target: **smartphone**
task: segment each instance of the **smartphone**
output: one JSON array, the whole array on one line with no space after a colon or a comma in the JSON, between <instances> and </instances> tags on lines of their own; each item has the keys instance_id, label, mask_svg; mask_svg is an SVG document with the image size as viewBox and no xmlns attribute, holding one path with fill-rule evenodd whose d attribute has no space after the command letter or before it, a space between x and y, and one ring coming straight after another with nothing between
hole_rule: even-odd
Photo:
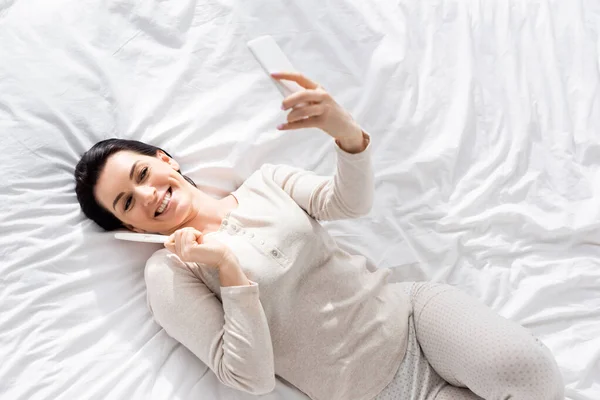
<instances>
[{"instance_id":1,"label":"smartphone","mask_svg":"<svg viewBox=\"0 0 600 400\"><path fill-rule=\"evenodd\" d=\"M273 38L267 35L259 37L248 42L247 44L250 50L264 71L284 97L286 97L296 92L304 89L295 82L282 80L283 81L276 80L269 75L274 72L295 72L294 67Z\"/></svg>"},{"instance_id":2,"label":"smartphone","mask_svg":"<svg viewBox=\"0 0 600 400\"><path fill-rule=\"evenodd\" d=\"M150 234L127 232L119 232L114 235L116 239L130 241L164 244L168 240L169 236L156 234Z\"/></svg>"}]
</instances>

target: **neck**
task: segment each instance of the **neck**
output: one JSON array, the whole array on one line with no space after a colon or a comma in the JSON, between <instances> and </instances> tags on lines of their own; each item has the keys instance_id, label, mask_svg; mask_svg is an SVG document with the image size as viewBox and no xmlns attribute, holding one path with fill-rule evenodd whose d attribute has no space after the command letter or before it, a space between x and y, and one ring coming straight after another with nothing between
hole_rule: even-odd
<instances>
[{"instance_id":1,"label":"neck","mask_svg":"<svg viewBox=\"0 0 600 400\"><path fill-rule=\"evenodd\" d=\"M234 208L237 206L237 200L232 196L227 196L222 199L216 199L208 195L200 190L196 190L193 202L195 206L191 214L176 230L185 227L192 227L204 233L214 232L218 230L224 217Z\"/></svg>"}]
</instances>

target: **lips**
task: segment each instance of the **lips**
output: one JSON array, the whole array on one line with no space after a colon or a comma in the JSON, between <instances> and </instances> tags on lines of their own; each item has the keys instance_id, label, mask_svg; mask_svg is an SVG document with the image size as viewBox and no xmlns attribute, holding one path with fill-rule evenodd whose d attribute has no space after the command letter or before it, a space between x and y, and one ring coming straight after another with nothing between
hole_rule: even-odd
<instances>
[{"instance_id":1,"label":"lips","mask_svg":"<svg viewBox=\"0 0 600 400\"><path fill-rule=\"evenodd\" d=\"M157 217L162 214L166 211L171 200L172 194L172 188L169 187L164 196L162 201L156 211L154 216Z\"/></svg>"}]
</instances>

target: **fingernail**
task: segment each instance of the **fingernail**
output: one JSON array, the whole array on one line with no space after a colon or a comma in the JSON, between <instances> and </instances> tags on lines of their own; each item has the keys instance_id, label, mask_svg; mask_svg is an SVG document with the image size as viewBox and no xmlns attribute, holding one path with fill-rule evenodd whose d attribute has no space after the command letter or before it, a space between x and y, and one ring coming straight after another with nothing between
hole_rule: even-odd
<instances>
[{"instance_id":1,"label":"fingernail","mask_svg":"<svg viewBox=\"0 0 600 400\"><path fill-rule=\"evenodd\" d=\"M286 108L284 104L282 104L281 107L282 110L285 110Z\"/></svg>"},{"instance_id":2,"label":"fingernail","mask_svg":"<svg viewBox=\"0 0 600 400\"><path fill-rule=\"evenodd\" d=\"M278 130L281 130L284 126L284 124L279 124L277 127Z\"/></svg>"}]
</instances>

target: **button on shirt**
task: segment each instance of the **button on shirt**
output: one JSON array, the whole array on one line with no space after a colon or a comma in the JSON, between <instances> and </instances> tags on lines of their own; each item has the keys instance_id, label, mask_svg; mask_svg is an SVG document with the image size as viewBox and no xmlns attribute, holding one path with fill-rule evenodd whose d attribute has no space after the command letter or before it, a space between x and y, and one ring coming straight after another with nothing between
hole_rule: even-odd
<instances>
[{"instance_id":1,"label":"button on shirt","mask_svg":"<svg viewBox=\"0 0 600 400\"><path fill-rule=\"evenodd\" d=\"M387 282L389 270L368 271L364 257L351 255L341 249L318 221L360 217L368 212L372 204L373 180L369 147L359 154L349 154L337 147L337 167L333 176L319 176L307 171L283 165L265 165L251 176L233 193L240 204L223 220L219 231L207 235L228 245L237 257L244 272L252 284L248 286L220 287L218 271L208 266L182 262L165 249L156 252L147 263L145 273L148 303L157 323L211 368L221 382L237 389L256 394L269 392L275 386L274 375L279 375L316 400L366 400L374 398L392 379L404 355L407 335L408 299Z\"/></svg>"}]
</instances>

